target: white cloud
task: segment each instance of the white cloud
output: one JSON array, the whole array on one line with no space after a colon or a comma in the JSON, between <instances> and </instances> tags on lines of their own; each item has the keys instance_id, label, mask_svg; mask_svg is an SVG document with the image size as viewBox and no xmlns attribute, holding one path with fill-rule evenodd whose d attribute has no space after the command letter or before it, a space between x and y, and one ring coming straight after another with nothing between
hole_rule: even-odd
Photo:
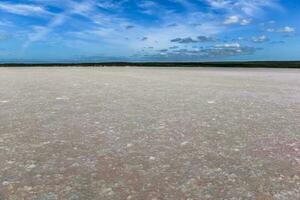
<instances>
[{"instance_id":1,"label":"white cloud","mask_svg":"<svg viewBox=\"0 0 300 200\"><path fill-rule=\"evenodd\" d=\"M250 19L242 19L240 23L240 25L249 25L250 24L252 20Z\"/></svg>"},{"instance_id":2,"label":"white cloud","mask_svg":"<svg viewBox=\"0 0 300 200\"><path fill-rule=\"evenodd\" d=\"M231 16L230 16L226 19L225 19L224 23L225 25L236 24L240 22L240 17L235 15Z\"/></svg>"},{"instance_id":3,"label":"white cloud","mask_svg":"<svg viewBox=\"0 0 300 200\"><path fill-rule=\"evenodd\" d=\"M271 32L286 33L295 33L296 31L297 30L293 27L287 26L284 27L279 29L269 28L266 29L267 32Z\"/></svg>"},{"instance_id":4,"label":"white cloud","mask_svg":"<svg viewBox=\"0 0 300 200\"><path fill-rule=\"evenodd\" d=\"M216 9L221 9L227 11L228 13L245 15L253 17L257 17L259 14L264 12L264 8L270 8L278 10L283 10L283 9L278 2L278 0L199 0L205 2L211 6L211 8Z\"/></svg>"},{"instance_id":5,"label":"white cloud","mask_svg":"<svg viewBox=\"0 0 300 200\"><path fill-rule=\"evenodd\" d=\"M145 14L152 15L156 13L159 9L163 9L159 6L159 4L153 1L145 0L147 1L140 1L142 2L138 3L138 7L141 8L141 12Z\"/></svg>"},{"instance_id":6,"label":"white cloud","mask_svg":"<svg viewBox=\"0 0 300 200\"><path fill-rule=\"evenodd\" d=\"M238 43L226 43L224 44L218 44L214 46L217 48L239 48L242 46Z\"/></svg>"},{"instance_id":7,"label":"white cloud","mask_svg":"<svg viewBox=\"0 0 300 200\"><path fill-rule=\"evenodd\" d=\"M97 1L96 4L99 7L105 9L118 9L125 3L129 1L127 0L120 0L116 1L110 0L99 0L101 1Z\"/></svg>"},{"instance_id":8,"label":"white cloud","mask_svg":"<svg viewBox=\"0 0 300 200\"><path fill-rule=\"evenodd\" d=\"M146 24L140 20L125 13L131 5L125 6L126 0L114 1L116 0L82 0L84 1L67 0L62 4L60 0L28 0L42 9L53 6L58 7L63 10L61 14L52 14L48 24L44 25L36 26L32 29L23 47L27 47L34 42L41 41L46 41L48 35L54 34L57 27L69 22L68 19L72 22L80 24L78 28L74 26L70 29L66 28L69 35L63 39L68 40L77 39L88 48L88 44L98 46L94 48L105 51L106 48L116 49L117 54L119 47L126 48L128 53L133 53L147 47L153 47L154 50L167 48L172 46L171 40L175 38L181 38L186 39L179 46L190 41L188 37L196 38L200 35L209 35L216 36L221 33L225 35L227 30L235 27L220 25L220 23L227 25L249 25L255 19L249 16L241 9L243 4L244 7L253 7L250 5L246 5L246 1L257 5L259 0L221 0L197 0L209 2L211 6L216 9L225 9L224 12L209 12L212 10L205 12L200 12L194 0L169 0L179 3L186 8L185 12L177 12L166 6L161 5L161 1L149 0L133 1L137 10L134 12L151 14L155 15L155 21ZM219 48L224 48L228 49L233 48L240 52L242 44L236 43L230 43L213 46L214 49ZM234 42L234 40L225 40L222 42ZM112 12L103 11L104 8ZM134 27L134 29L125 28L125 27ZM168 26L171 24L176 24L176 26ZM256 38L255 40L262 40L262 38ZM141 40L141 38L147 38L147 40ZM57 35L64 35L64 32ZM252 10L257 10L259 6ZM83 23L82 17L85 18ZM81 15L80 19L77 15ZM229 17L224 20L227 15Z\"/></svg>"},{"instance_id":9,"label":"white cloud","mask_svg":"<svg viewBox=\"0 0 300 200\"><path fill-rule=\"evenodd\" d=\"M270 39L266 36L264 35L260 35L262 36L252 37L251 40L252 42L259 43L265 42L269 40Z\"/></svg>"},{"instance_id":10,"label":"white cloud","mask_svg":"<svg viewBox=\"0 0 300 200\"><path fill-rule=\"evenodd\" d=\"M86 1L83 3L78 3L73 1L69 1L68 7L70 8L65 11L65 12L58 14L54 15L54 16L46 26L41 26L35 27L35 28L34 32L29 34L28 40L23 44L23 48L26 48L34 42L35 42L39 41L43 39L55 28L63 24L68 17L73 14L79 14L87 17L86 13L89 13L93 5L90 1Z\"/></svg>"},{"instance_id":11,"label":"white cloud","mask_svg":"<svg viewBox=\"0 0 300 200\"><path fill-rule=\"evenodd\" d=\"M269 32L274 32L277 31L273 28L267 28L266 31Z\"/></svg>"},{"instance_id":12,"label":"white cloud","mask_svg":"<svg viewBox=\"0 0 300 200\"><path fill-rule=\"evenodd\" d=\"M52 29L60 25L64 22L66 16L64 14L60 14L56 16L55 16L53 20L46 26L44 27L38 26L34 27L36 31L30 34L29 35L28 39L23 45L23 47L26 48L32 43L40 40L44 38L48 33L52 31Z\"/></svg>"},{"instance_id":13,"label":"white cloud","mask_svg":"<svg viewBox=\"0 0 300 200\"><path fill-rule=\"evenodd\" d=\"M98 7L105 9L113 9L119 7L115 4L110 2L100 2L96 4Z\"/></svg>"},{"instance_id":14,"label":"white cloud","mask_svg":"<svg viewBox=\"0 0 300 200\"><path fill-rule=\"evenodd\" d=\"M285 26L284 28L278 30L278 32L285 33L291 33L295 32L295 28L289 26Z\"/></svg>"},{"instance_id":15,"label":"white cloud","mask_svg":"<svg viewBox=\"0 0 300 200\"><path fill-rule=\"evenodd\" d=\"M7 12L19 15L23 15L26 16L40 14L38 15L47 14L51 14L50 12L46 11L43 7L34 5L24 4L12 4L3 2L1 3L0 4L0 10L3 10Z\"/></svg>"},{"instance_id":16,"label":"white cloud","mask_svg":"<svg viewBox=\"0 0 300 200\"><path fill-rule=\"evenodd\" d=\"M229 0L206 0L206 1L210 6L214 8L223 9L228 8L228 6L231 6L232 2Z\"/></svg>"},{"instance_id":17,"label":"white cloud","mask_svg":"<svg viewBox=\"0 0 300 200\"><path fill-rule=\"evenodd\" d=\"M197 60L205 58L221 58L225 57L238 56L249 55L253 54L258 50L260 49L257 48L248 46L244 46L238 43L228 43L226 44L221 44L213 46L209 46L202 48L190 48L186 47L178 49L178 48L173 49L175 48L162 49L158 51L158 53L146 55L146 58L152 58L160 60L162 59L175 61L173 60Z\"/></svg>"},{"instance_id":18,"label":"white cloud","mask_svg":"<svg viewBox=\"0 0 300 200\"><path fill-rule=\"evenodd\" d=\"M158 4L153 1L152 1L146 0L148 1L143 1L137 5L140 7L143 8L151 8L157 6L157 5Z\"/></svg>"},{"instance_id":19,"label":"white cloud","mask_svg":"<svg viewBox=\"0 0 300 200\"><path fill-rule=\"evenodd\" d=\"M250 24L252 20L250 19L244 19L237 15L233 15L228 17L224 20L223 24L227 25L238 24L242 25L243 26L248 25Z\"/></svg>"},{"instance_id":20,"label":"white cloud","mask_svg":"<svg viewBox=\"0 0 300 200\"><path fill-rule=\"evenodd\" d=\"M80 3L76 2L72 1L74 2L69 3L69 8L66 12L66 13L71 14L75 14L86 15L86 13L88 13L92 10L95 5L93 2L89 1L85 1Z\"/></svg>"}]
</instances>

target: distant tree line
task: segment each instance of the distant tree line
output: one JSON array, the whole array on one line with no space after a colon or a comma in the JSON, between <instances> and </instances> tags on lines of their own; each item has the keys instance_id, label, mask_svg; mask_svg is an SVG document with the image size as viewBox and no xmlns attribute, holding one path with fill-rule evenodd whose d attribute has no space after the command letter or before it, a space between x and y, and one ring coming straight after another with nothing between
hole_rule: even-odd
<instances>
[{"instance_id":1,"label":"distant tree line","mask_svg":"<svg viewBox=\"0 0 300 200\"><path fill-rule=\"evenodd\" d=\"M0 64L0 67L111 67L115 66L120 67L160 67L219 67L242 68L300 68L300 61L252 61L248 62L110 62L88 63L6 63Z\"/></svg>"}]
</instances>

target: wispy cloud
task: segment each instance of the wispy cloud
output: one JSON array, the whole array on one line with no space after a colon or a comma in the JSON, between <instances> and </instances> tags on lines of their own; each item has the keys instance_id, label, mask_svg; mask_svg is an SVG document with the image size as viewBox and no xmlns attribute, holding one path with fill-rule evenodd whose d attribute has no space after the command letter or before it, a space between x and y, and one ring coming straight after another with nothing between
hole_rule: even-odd
<instances>
[{"instance_id":1,"label":"wispy cloud","mask_svg":"<svg viewBox=\"0 0 300 200\"><path fill-rule=\"evenodd\" d=\"M38 41L44 38L48 33L52 31L52 29L62 24L64 21L66 17L66 15L64 14L60 14L56 16L53 19L47 26L43 27L41 26L35 27L35 32L34 32L30 34L29 33L29 37L27 41L23 44L23 48L27 48L28 46L34 42Z\"/></svg>"},{"instance_id":2,"label":"wispy cloud","mask_svg":"<svg viewBox=\"0 0 300 200\"><path fill-rule=\"evenodd\" d=\"M219 44L202 48L180 48L182 49L176 48L162 49L158 51L158 53L151 54L145 55L143 56L147 59L168 60L198 60L199 58L204 59L212 59L229 58L235 56L240 56L251 55L255 53L257 51L261 49L249 46L245 46L238 43L225 43L223 44Z\"/></svg>"},{"instance_id":3,"label":"wispy cloud","mask_svg":"<svg viewBox=\"0 0 300 200\"><path fill-rule=\"evenodd\" d=\"M296 28L289 26L284 26L286 27L278 28L279 29L271 28L267 28L266 31L269 32L278 33L282 33L292 35L296 33Z\"/></svg>"},{"instance_id":4,"label":"wispy cloud","mask_svg":"<svg viewBox=\"0 0 300 200\"><path fill-rule=\"evenodd\" d=\"M283 27L285 28L278 29L278 32L285 33L294 33L296 31L295 28L288 26Z\"/></svg>"},{"instance_id":5,"label":"wispy cloud","mask_svg":"<svg viewBox=\"0 0 300 200\"><path fill-rule=\"evenodd\" d=\"M225 19L224 23L225 25L236 24L240 22L240 17L235 15L231 16L229 16L229 17Z\"/></svg>"},{"instance_id":6,"label":"wispy cloud","mask_svg":"<svg viewBox=\"0 0 300 200\"><path fill-rule=\"evenodd\" d=\"M211 42L215 42L216 40L215 38L208 36L198 36L198 37L194 39L190 37L182 38L176 38L171 40L171 42L179 43L183 44L194 43L202 43Z\"/></svg>"},{"instance_id":7,"label":"wispy cloud","mask_svg":"<svg viewBox=\"0 0 300 200\"><path fill-rule=\"evenodd\" d=\"M31 45L34 42L36 42L44 38L55 28L63 24L68 17L73 14L78 14L85 15L85 12L88 12L91 8L93 4L91 4L91 1L87 1L84 3L78 3L73 1L69 1L69 9L68 9L62 13L56 14L54 16L46 26L41 26L35 27L35 29L33 33L29 34L28 40L22 45L24 49Z\"/></svg>"},{"instance_id":8,"label":"wispy cloud","mask_svg":"<svg viewBox=\"0 0 300 200\"><path fill-rule=\"evenodd\" d=\"M35 16L34 15L52 14L43 8L43 7L35 5L25 4L13 4L5 2L0 2L0 10L2 10L6 12L14 14L27 16L31 15Z\"/></svg>"},{"instance_id":9,"label":"wispy cloud","mask_svg":"<svg viewBox=\"0 0 300 200\"><path fill-rule=\"evenodd\" d=\"M262 43L270 40L269 39L267 36L263 35L260 36L255 36L251 38L251 41L257 43Z\"/></svg>"},{"instance_id":10,"label":"wispy cloud","mask_svg":"<svg viewBox=\"0 0 300 200\"><path fill-rule=\"evenodd\" d=\"M171 42L181 43L182 44L193 43L197 43L198 41L197 40L190 37L185 37L187 38L176 38L171 40Z\"/></svg>"},{"instance_id":11,"label":"wispy cloud","mask_svg":"<svg viewBox=\"0 0 300 200\"><path fill-rule=\"evenodd\" d=\"M278 0L228 0L205 0L212 8L217 9L221 9L225 10L229 13L237 13L249 16L255 17L259 14L264 12L264 8L269 8L278 10L282 10L283 9L280 5Z\"/></svg>"}]
</instances>

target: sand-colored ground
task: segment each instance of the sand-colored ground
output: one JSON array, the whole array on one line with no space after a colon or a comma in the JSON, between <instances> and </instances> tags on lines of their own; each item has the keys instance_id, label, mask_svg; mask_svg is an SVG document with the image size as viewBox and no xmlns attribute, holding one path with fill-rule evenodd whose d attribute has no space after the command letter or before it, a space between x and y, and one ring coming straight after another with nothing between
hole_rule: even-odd
<instances>
[{"instance_id":1,"label":"sand-colored ground","mask_svg":"<svg viewBox=\"0 0 300 200\"><path fill-rule=\"evenodd\" d=\"M146 68L0 68L0 200L7 200L191 200L220 199L293 200L300 199L300 70L278 69Z\"/></svg>"}]
</instances>

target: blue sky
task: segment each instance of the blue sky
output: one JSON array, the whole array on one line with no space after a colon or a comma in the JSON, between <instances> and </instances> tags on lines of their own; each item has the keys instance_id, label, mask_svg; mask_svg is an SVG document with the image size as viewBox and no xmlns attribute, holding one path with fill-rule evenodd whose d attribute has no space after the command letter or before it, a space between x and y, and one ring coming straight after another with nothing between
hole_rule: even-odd
<instances>
[{"instance_id":1,"label":"blue sky","mask_svg":"<svg viewBox=\"0 0 300 200\"><path fill-rule=\"evenodd\" d=\"M63 62L130 61L211 61L234 60L300 60L300 39L298 31L300 30L300 0L147 0L4 0L0 0L0 62Z\"/></svg>"}]
</instances>

